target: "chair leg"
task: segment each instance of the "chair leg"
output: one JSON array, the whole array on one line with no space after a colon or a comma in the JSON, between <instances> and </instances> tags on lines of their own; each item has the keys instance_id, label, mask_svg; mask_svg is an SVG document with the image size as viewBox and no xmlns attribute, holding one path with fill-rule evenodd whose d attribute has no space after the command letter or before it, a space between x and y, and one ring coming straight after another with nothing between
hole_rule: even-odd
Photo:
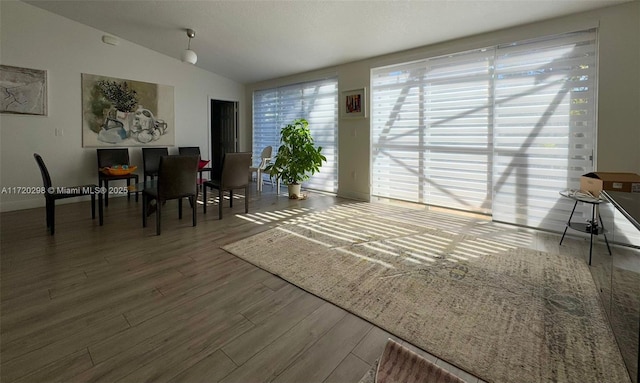
<instances>
[{"instance_id":1,"label":"chair leg","mask_svg":"<svg viewBox=\"0 0 640 383\"><path fill-rule=\"evenodd\" d=\"M249 213L248 212L249 206L249 185L245 186L245 214Z\"/></svg>"},{"instance_id":2,"label":"chair leg","mask_svg":"<svg viewBox=\"0 0 640 383\"><path fill-rule=\"evenodd\" d=\"M142 211L142 218L143 228L147 226L147 211L148 197L144 194L143 193L142 204L143 204Z\"/></svg>"},{"instance_id":3,"label":"chair leg","mask_svg":"<svg viewBox=\"0 0 640 383\"><path fill-rule=\"evenodd\" d=\"M233 190L231 190L233 189L229 190L230 206L231 207L233 207Z\"/></svg>"},{"instance_id":4,"label":"chair leg","mask_svg":"<svg viewBox=\"0 0 640 383\"><path fill-rule=\"evenodd\" d=\"M196 226L197 222L197 203L196 205L197 198L197 194L196 196L190 197L189 198L190 201L192 206L192 222L194 227Z\"/></svg>"},{"instance_id":5,"label":"chair leg","mask_svg":"<svg viewBox=\"0 0 640 383\"><path fill-rule=\"evenodd\" d=\"M98 207L99 221L99 225L102 226L103 226L104 221L103 216L103 196L101 192L99 195L98 193Z\"/></svg>"},{"instance_id":6,"label":"chair leg","mask_svg":"<svg viewBox=\"0 0 640 383\"><path fill-rule=\"evenodd\" d=\"M207 202L207 186L203 184L202 187L203 197L202 195L203 201L203 214L206 214Z\"/></svg>"},{"instance_id":7,"label":"chair leg","mask_svg":"<svg viewBox=\"0 0 640 383\"><path fill-rule=\"evenodd\" d=\"M104 179L103 181L105 189L105 206L109 207L108 206L108 190L109 192L108 180Z\"/></svg>"},{"instance_id":8,"label":"chair leg","mask_svg":"<svg viewBox=\"0 0 640 383\"><path fill-rule=\"evenodd\" d=\"M92 219L95 219L95 211L96 213L95 204L96 201L95 194L91 194L91 207Z\"/></svg>"},{"instance_id":9,"label":"chair leg","mask_svg":"<svg viewBox=\"0 0 640 383\"><path fill-rule=\"evenodd\" d=\"M159 199L157 199L156 222L156 234L159 235L161 234L161 212L163 203L161 203Z\"/></svg>"},{"instance_id":10,"label":"chair leg","mask_svg":"<svg viewBox=\"0 0 640 383\"><path fill-rule=\"evenodd\" d=\"M138 202L139 193L140 193L137 189L135 192L135 201ZM135 184L138 184L139 183L139 179L137 175L136 174L134 178L135 180Z\"/></svg>"},{"instance_id":11,"label":"chair leg","mask_svg":"<svg viewBox=\"0 0 640 383\"><path fill-rule=\"evenodd\" d=\"M218 202L219 210L219 218L221 221L222 217L222 207L223 192L222 188L221 188L217 190L219 190L219 204Z\"/></svg>"},{"instance_id":12,"label":"chair leg","mask_svg":"<svg viewBox=\"0 0 640 383\"><path fill-rule=\"evenodd\" d=\"M50 207L50 234L53 235L54 235L55 231L55 200L52 200Z\"/></svg>"},{"instance_id":13,"label":"chair leg","mask_svg":"<svg viewBox=\"0 0 640 383\"><path fill-rule=\"evenodd\" d=\"M183 199L181 198L179 198L178 201L178 207L179 219L182 219L182 210L183 212L182 205Z\"/></svg>"},{"instance_id":14,"label":"chair leg","mask_svg":"<svg viewBox=\"0 0 640 383\"><path fill-rule=\"evenodd\" d=\"M257 191L262 191L262 180L261 169L258 168L256 171L256 175Z\"/></svg>"},{"instance_id":15,"label":"chair leg","mask_svg":"<svg viewBox=\"0 0 640 383\"><path fill-rule=\"evenodd\" d=\"M48 230L51 226L51 205L52 201L50 201L47 197L46 200L45 210L46 216L46 222L47 228Z\"/></svg>"},{"instance_id":16,"label":"chair leg","mask_svg":"<svg viewBox=\"0 0 640 383\"><path fill-rule=\"evenodd\" d=\"M126 179L127 187L127 198L129 202L130 200L130 193L131 195L130 188L130 180L132 179L128 178Z\"/></svg>"}]
</instances>

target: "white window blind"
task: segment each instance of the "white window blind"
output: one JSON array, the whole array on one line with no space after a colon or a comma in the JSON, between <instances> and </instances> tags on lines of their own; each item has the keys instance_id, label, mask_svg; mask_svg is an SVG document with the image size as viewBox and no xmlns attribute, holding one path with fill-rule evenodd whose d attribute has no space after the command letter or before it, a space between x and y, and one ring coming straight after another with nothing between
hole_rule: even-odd
<instances>
[{"instance_id":1,"label":"white window blind","mask_svg":"<svg viewBox=\"0 0 640 383\"><path fill-rule=\"evenodd\" d=\"M595 29L416 61L372 70L372 195L493 214L495 220L554 230L562 230L572 206L569 200L563 201L557 192L569 188L578 188L580 175L591 171L595 139L596 71L597 54L596 33Z\"/></svg>"},{"instance_id":2,"label":"white window blind","mask_svg":"<svg viewBox=\"0 0 640 383\"><path fill-rule=\"evenodd\" d=\"M558 191L569 188L579 189L579 179L581 175L593 170L592 156L594 152L596 128L596 69L597 57L596 30L591 30L517 43L498 47L495 67L494 182L493 220L559 231L563 229L573 206L573 201L560 197ZM591 216L580 206L577 218L585 220Z\"/></svg>"},{"instance_id":3,"label":"white window blind","mask_svg":"<svg viewBox=\"0 0 640 383\"><path fill-rule=\"evenodd\" d=\"M338 166L337 161L337 153L338 83L337 77L275 88L255 91L253 95L253 152L254 162L259 162L260 154L265 146L273 146L273 156L275 156L280 145L280 130L286 125L300 118L305 118L309 123L309 127L316 145L322 146L322 153L327 157L327 162L323 163L319 173L314 174L309 181L302 184L306 188L337 193Z\"/></svg>"},{"instance_id":4,"label":"white window blind","mask_svg":"<svg viewBox=\"0 0 640 383\"><path fill-rule=\"evenodd\" d=\"M491 169L492 72L493 51L483 49L449 56L423 60L391 67L374 69L372 73L372 195L482 212L489 212L491 205L490 177Z\"/></svg>"}]
</instances>

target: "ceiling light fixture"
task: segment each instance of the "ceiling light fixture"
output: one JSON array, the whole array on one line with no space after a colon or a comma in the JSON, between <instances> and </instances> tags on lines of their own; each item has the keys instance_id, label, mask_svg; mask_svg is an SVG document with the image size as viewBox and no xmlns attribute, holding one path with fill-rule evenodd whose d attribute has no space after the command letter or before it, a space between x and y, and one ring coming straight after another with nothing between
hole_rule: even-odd
<instances>
[{"instance_id":1,"label":"ceiling light fixture","mask_svg":"<svg viewBox=\"0 0 640 383\"><path fill-rule=\"evenodd\" d=\"M190 48L191 39L195 37L195 31L192 29L186 29L186 32L189 39L188 46L188 48L182 52L181 58L183 62L186 62L192 64L196 64L197 60L197 54L192 50Z\"/></svg>"}]
</instances>

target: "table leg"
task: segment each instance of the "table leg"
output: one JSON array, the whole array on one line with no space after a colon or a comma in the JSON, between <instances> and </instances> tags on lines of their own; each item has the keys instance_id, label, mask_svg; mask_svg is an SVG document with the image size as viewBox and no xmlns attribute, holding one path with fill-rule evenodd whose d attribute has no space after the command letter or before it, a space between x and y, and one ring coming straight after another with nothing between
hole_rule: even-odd
<instances>
[{"instance_id":1,"label":"table leg","mask_svg":"<svg viewBox=\"0 0 640 383\"><path fill-rule=\"evenodd\" d=\"M590 247L589 260L588 264L591 265L592 258L593 240L594 223L595 219L595 210L597 205L594 204L592 208L591 231L590 229Z\"/></svg>"},{"instance_id":2,"label":"table leg","mask_svg":"<svg viewBox=\"0 0 640 383\"><path fill-rule=\"evenodd\" d=\"M566 234L568 228L570 224L571 220L576 208L578 201L576 200L573 208L569 218L565 227L565 229L560 242L559 245L562 245L563 240Z\"/></svg>"}]
</instances>

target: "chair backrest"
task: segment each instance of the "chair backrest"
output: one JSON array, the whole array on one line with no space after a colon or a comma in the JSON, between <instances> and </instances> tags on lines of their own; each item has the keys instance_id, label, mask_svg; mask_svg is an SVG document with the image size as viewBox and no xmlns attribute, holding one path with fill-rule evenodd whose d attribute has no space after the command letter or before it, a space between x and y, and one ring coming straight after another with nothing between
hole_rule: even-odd
<instances>
[{"instance_id":1,"label":"chair backrest","mask_svg":"<svg viewBox=\"0 0 640 383\"><path fill-rule=\"evenodd\" d=\"M261 162L259 166L262 169L266 168L266 167L272 156L272 146L268 146L263 149L263 150L261 154Z\"/></svg>"},{"instance_id":2,"label":"chair backrest","mask_svg":"<svg viewBox=\"0 0 640 383\"><path fill-rule=\"evenodd\" d=\"M179 155L192 155L199 156L201 155L200 151L200 147L178 147Z\"/></svg>"},{"instance_id":3,"label":"chair backrest","mask_svg":"<svg viewBox=\"0 0 640 383\"><path fill-rule=\"evenodd\" d=\"M42 177L45 190L45 193L52 185L51 178L47 168L42 158L39 154L35 153L34 152L34 157L39 167Z\"/></svg>"},{"instance_id":4,"label":"chair backrest","mask_svg":"<svg viewBox=\"0 0 640 383\"><path fill-rule=\"evenodd\" d=\"M268 146L264 148L261 154L261 158L264 159L273 157L272 156L272 146Z\"/></svg>"},{"instance_id":5,"label":"chair backrest","mask_svg":"<svg viewBox=\"0 0 640 383\"><path fill-rule=\"evenodd\" d=\"M159 161L158 182L158 196L161 200L178 198L192 195L196 195L197 189L198 156L173 155L171 156L162 156Z\"/></svg>"},{"instance_id":6,"label":"chair backrest","mask_svg":"<svg viewBox=\"0 0 640 383\"><path fill-rule=\"evenodd\" d=\"M127 148L121 149L97 149L98 168L109 167L116 165L129 165L129 152Z\"/></svg>"},{"instance_id":7,"label":"chair backrest","mask_svg":"<svg viewBox=\"0 0 640 383\"><path fill-rule=\"evenodd\" d=\"M248 152L238 152L236 153L226 153L223 159L222 170L220 182L222 189L239 188L246 187L249 183L251 160L252 153Z\"/></svg>"},{"instance_id":8,"label":"chair backrest","mask_svg":"<svg viewBox=\"0 0 640 383\"><path fill-rule=\"evenodd\" d=\"M159 167L160 157L164 156L168 156L168 148L164 147L165 148L142 148L143 165L143 169L145 174L150 173L158 173Z\"/></svg>"}]
</instances>

